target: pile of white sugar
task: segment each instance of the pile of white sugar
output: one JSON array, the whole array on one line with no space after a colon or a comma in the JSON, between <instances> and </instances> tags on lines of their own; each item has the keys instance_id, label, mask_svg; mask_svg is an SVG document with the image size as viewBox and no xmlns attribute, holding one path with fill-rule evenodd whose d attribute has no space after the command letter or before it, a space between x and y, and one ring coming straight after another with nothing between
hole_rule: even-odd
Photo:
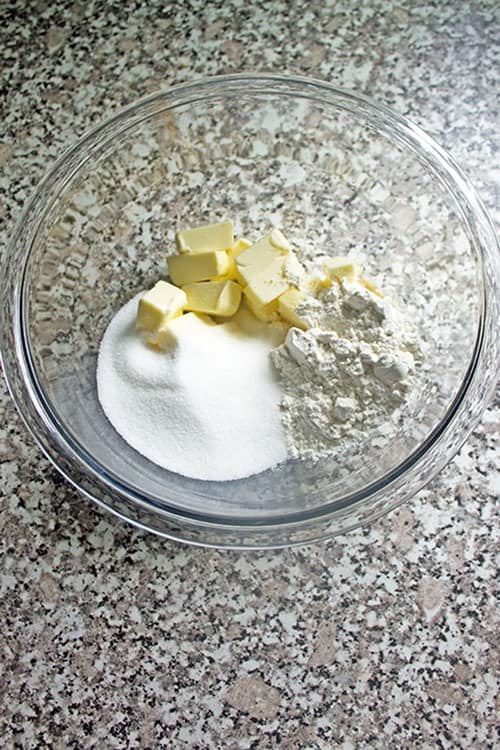
<instances>
[{"instance_id":1,"label":"pile of white sugar","mask_svg":"<svg viewBox=\"0 0 500 750\"><path fill-rule=\"evenodd\" d=\"M268 354L283 341L283 328L262 324L242 310L229 324L209 325L199 320L181 337L175 349L164 353L148 346L135 328L138 301L142 292L125 305L112 319L100 346L97 371L98 396L104 412L114 427L133 448L155 463L171 471L196 479L221 481L241 478L267 469L287 459L286 438L279 407L283 392Z\"/></svg>"}]
</instances>

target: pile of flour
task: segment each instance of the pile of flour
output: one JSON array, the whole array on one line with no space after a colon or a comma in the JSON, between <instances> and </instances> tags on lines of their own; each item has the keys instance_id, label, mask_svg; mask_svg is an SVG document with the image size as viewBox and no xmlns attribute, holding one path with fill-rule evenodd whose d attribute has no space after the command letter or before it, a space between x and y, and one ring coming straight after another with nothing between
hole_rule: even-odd
<instances>
[{"instance_id":1,"label":"pile of flour","mask_svg":"<svg viewBox=\"0 0 500 750\"><path fill-rule=\"evenodd\" d=\"M388 299L377 296L359 283L345 280L322 289L306 299L299 311L310 327L307 331L291 328L284 343L271 352L271 359L279 374L284 393L281 403L282 420L286 430L289 455L293 458L304 457L316 460L338 449L341 442L357 440L370 428L379 425L405 401L422 356L417 336L402 314Z\"/></svg>"}]
</instances>

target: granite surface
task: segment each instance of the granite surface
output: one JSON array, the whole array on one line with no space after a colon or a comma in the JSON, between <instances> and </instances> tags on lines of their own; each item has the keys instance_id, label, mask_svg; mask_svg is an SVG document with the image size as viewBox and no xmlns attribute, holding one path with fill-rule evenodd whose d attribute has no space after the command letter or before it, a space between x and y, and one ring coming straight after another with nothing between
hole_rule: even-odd
<instances>
[{"instance_id":1,"label":"granite surface","mask_svg":"<svg viewBox=\"0 0 500 750\"><path fill-rule=\"evenodd\" d=\"M369 527L324 544L286 551L244 553L191 548L144 535L101 512L65 483L38 451L9 400L3 381L0 387L1 541L0 747L13 748L388 748L494 748L498 740L495 723L498 695L498 619L495 606L498 535L495 502L499 495L498 399L453 462L407 505ZM2 249L25 200L54 158L85 129L143 94L206 74L250 70L312 75L369 94L418 122L447 147L476 185L493 214L498 218L498 3L493 0L439 2L387 1L256 2L249 0L165 2L2 2L0 9L2 61L0 212Z\"/></svg>"}]
</instances>

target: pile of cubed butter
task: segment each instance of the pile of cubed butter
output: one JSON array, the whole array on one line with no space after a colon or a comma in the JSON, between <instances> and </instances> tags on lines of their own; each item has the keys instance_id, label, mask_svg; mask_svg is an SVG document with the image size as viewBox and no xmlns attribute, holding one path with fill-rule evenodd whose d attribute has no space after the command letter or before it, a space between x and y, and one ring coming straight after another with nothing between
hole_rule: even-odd
<instances>
[{"instance_id":1,"label":"pile of cubed butter","mask_svg":"<svg viewBox=\"0 0 500 750\"><path fill-rule=\"evenodd\" d=\"M232 317L238 310L243 296L249 310L261 321L280 320L290 325L306 329L308 324L300 315L300 306L306 298L308 289L312 291L319 286L330 286L333 280L358 280L371 291L379 293L370 282L362 277L362 267L348 258L334 257L325 260L322 273L305 278L305 271L293 252L289 243L279 230L275 229L254 244L243 238L235 241L232 221L203 226L178 232L175 237L179 254L167 258L168 271L172 284L161 280L138 301L137 328L148 333L147 342L165 350L176 337L172 328L172 322L185 313L201 315L208 322L214 322L208 316L224 319Z\"/></svg>"}]
</instances>

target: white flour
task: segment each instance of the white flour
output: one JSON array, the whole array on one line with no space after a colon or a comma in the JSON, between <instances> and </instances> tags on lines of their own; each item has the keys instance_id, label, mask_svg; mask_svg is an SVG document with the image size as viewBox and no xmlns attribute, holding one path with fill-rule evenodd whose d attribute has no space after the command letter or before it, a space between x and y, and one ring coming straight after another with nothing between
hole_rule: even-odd
<instances>
[{"instance_id":1,"label":"white flour","mask_svg":"<svg viewBox=\"0 0 500 750\"><path fill-rule=\"evenodd\" d=\"M306 301L300 311L311 327L305 332L295 328L290 329L284 344L271 353L271 358L280 375L284 394L281 404L283 421L287 433L289 456L306 457L316 460L338 449L340 444L360 438L371 427L381 423L404 401L412 383L416 364L420 363L421 353L415 334L402 315L386 298L381 299L359 284L345 281L322 290Z\"/></svg>"}]
</instances>

